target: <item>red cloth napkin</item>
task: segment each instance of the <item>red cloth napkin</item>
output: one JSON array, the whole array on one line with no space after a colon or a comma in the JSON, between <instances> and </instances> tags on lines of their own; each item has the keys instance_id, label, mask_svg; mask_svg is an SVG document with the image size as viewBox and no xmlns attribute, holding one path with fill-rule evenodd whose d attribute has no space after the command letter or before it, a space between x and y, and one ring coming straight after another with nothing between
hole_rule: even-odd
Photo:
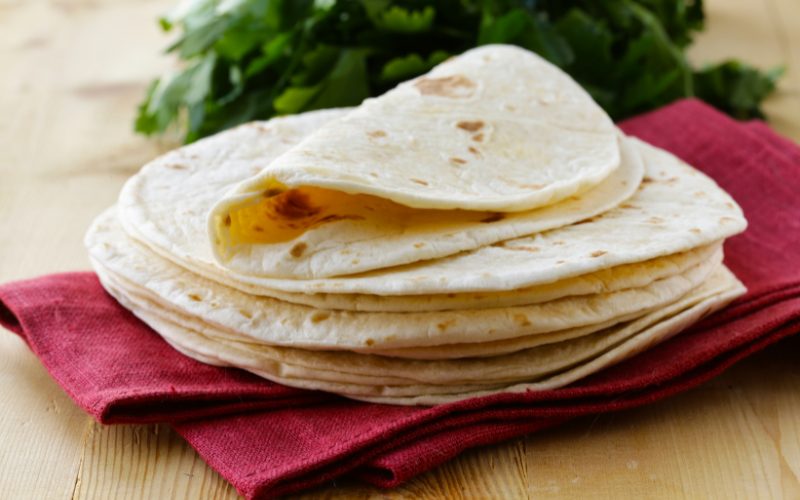
<instances>
[{"instance_id":1,"label":"red cloth napkin","mask_svg":"<svg viewBox=\"0 0 800 500\"><path fill-rule=\"evenodd\" d=\"M468 447L490 443L550 427L580 415L617 410L645 404L698 385L745 356L800 329L800 149L758 122L740 124L697 101L686 100L620 124L624 131L670 151L710 175L741 204L750 223L748 231L726 242L726 263L749 288L748 294L726 309L680 335L632 359L559 390L536 393L495 395L432 408L396 407L355 402L335 396L283 387L238 370L209 367L180 355L103 291L93 273L54 275L0 286L0 323L23 337L57 382L90 414L103 423L169 422L217 470L247 498L267 498L313 486L347 474L380 486L393 486L444 461Z\"/></svg>"}]
</instances>

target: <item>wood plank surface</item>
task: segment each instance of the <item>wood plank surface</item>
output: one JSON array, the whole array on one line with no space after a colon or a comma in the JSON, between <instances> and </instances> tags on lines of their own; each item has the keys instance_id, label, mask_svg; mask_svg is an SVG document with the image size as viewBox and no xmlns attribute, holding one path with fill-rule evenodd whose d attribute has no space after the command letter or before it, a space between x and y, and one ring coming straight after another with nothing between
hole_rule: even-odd
<instances>
[{"instance_id":1,"label":"wood plank surface","mask_svg":"<svg viewBox=\"0 0 800 500\"><path fill-rule=\"evenodd\" d=\"M171 60L158 54L168 43L154 21L174 0L0 0L0 209L0 283L52 272L90 268L81 238L92 219L115 200L123 182L145 162L174 145L167 140L153 141L132 134L133 113L150 79L170 68ZM347 480L333 482L289 498L464 498L563 498L800 499L800 364L796 362L800 339L792 337L744 361L713 380L693 390L643 408L579 419L553 430L470 450L390 491ZM101 426L85 415L53 381L19 338L0 330L0 499L162 499L234 499L238 494L167 426ZM765 106L773 127L800 144L800 0L707 0L708 30L699 36L689 55L698 64L735 56L763 68L784 63L789 71Z\"/></svg>"}]
</instances>

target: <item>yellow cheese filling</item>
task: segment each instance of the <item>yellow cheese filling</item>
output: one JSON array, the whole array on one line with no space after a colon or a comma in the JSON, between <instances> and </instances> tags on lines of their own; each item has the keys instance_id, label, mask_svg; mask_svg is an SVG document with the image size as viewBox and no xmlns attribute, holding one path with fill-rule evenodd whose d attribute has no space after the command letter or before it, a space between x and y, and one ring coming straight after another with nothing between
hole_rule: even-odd
<instances>
[{"instance_id":1,"label":"yellow cheese filling","mask_svg":"<svg viewBox=\"0 0 800 500\"><path fill-rule=\"evenodd\" d=\"M225 219L233 244L272 244L290 241L311 230L333 223L352 221L359 225L379 227L385 231L401 231L409 227L450 225L469 222L495 222L504 218L503 214L483 211L416 209L379 197L363 194L349 194L341 191L311 186L304 186L293 189L274 187L266 190L258 202L243 208L232 210Z\"/></svg>"}]
</instances>

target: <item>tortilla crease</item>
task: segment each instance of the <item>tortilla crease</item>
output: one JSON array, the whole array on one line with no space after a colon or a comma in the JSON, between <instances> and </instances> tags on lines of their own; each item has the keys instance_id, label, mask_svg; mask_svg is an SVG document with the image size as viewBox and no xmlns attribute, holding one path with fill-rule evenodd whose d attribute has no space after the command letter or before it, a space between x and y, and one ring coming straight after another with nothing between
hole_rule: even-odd
<instances>
[{"instance_id":1,"label":"tortilla crease","mask_svg":"<svg viewBox=\"0 0 800 500\"><path fill-rule=\"evenodd\" d=\"M120 198L120 218L128 234L149 246L152 250L195 273L250 294L272 296L288 300L286 293L325 294L355 294L389 296L502 292L550 283L625 264L641 262L694 249L737 234L745 229L746 221L736 203L709 178L669 154L635 139L629 139L644 158L645 178L632 197L600 215L563 227L445 257L338 278L302 280L260 278L234 273L218 265L211 255L204 231L206 217L215 200L224 194L242 169L240 162L229 161L231 169L205 167L207 160L191 158L180 150L169 154L145 168L127 184ZM263 125L257 124L229 132L242 140L232 142L225 138L227 133L211 138L207 145L217 152L210 157L250 157L273 146L277 139L265 140L256 130ZM285 137L297 137L324 123L329 116L321 112L277 120L274 130L286 132ZM249 144L261 144L241 153L230 153ZM173 192L180 185L191 192ZM381 302L368 298L360 303ZM486 225L489 230L501 222ZM188 169L169 168L175 164Z\"/></svg>"},{"instance_id":2,"label":"tortilla crease","mask_svg":"<svg viewBox=\"0 0 800 500\"><path fill-rule=\"evenodd\" d=\"M136 292L126 291L114 277L98 266L98 272L105 286L123 303L185 353L219 365L240 367L280 383L296 387L322 389L362 399L365 394L372 401L374 396L389 398L392 404L440 404L439 398L431 401L425 397L439 393L442 398L460 397L459 392L497 391L496 386L538 380L534 387L555 388L554 384L574 379L577 373L587 375L587 371L619 361L667 338L705 314L709 314L742 293L743 288L728 270L720 267L709 280L676 302L642 318L573 340L523 351L512 355L453 361L412 361L352 353L315 351L265 346L242 342L194 318L184 316L161 306Z\"/></svg>"},{"instance_id":3,"label":"tortilla crease","mask_svg":"<svg viewBox=\"0 0 800 500\"><path fill-rule=\"evenodd\" d=\"M643 287L606 293L566 297L545 303L488 309L412 312L364 312L325 310L247 294L201 277L166 260L128 237L115 221L112 210L100 216L87 235L87 243L92 258L109 271L153 293L163 304L229 332L241 334L269 344L315 349L364 350L430 346L446 344L494 341L596 324L645 309L662 306L675 300L704 281L721 259L721 252L681 273L654 281Z\"/></svg>"}]
</instances>

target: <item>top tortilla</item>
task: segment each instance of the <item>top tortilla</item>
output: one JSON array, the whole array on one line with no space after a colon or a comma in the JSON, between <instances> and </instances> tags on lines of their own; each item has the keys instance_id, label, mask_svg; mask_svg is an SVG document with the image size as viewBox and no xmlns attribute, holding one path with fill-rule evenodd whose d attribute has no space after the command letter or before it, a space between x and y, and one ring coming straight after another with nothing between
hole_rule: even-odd
<instances>
[{"instance_id":1,"label":"top tortilla","mask_svg":"<svg viewBox=\"0 0 800 500\"><path fill-rule=\"evenodd\" d=\"M596 187L619 167L621 161L616 129L608 116L576 82L550 63L525 50L509 46L483 46L440 65L426 75L404 83L379 98L367 100L353 112L321 127L298 145L268 164L252 161L264 169L229 192L212 208L209 218L209 240L217 262L231 270L253 276L304 279L337 276L433 258L480 246L428 242L424 236L413 244L428 245L426 250L357 259L331 252L312 261L303 258L304 252L318 252L334 231L337 241L364 240L363 226L394 233L424 225L435 225L447 233L459 234L463 222L493 222L505 212L528 211L553 204ZM320 233L306 239L307 231L314 229ZM346 221L327 231L325 225Z\"/></svg>"},{"instance_id":2,"label":"top tortilla","mask_svg":"<svg viewBox=\"0 0 800 500\"><path fill-rule=\"evenodd\" d=\"M251 261L289 278L347 275L447 256L514 238L571 224L609 210L631 196L641 181L644 169L639 151L620 136L623 164L608 177L590 191L544 208L509 214L456 210L420 210L396 205L391 219L384 217L380 226L369 221L344 218L314 225L297 238L280 244L250 246L250 250L237 253L233 260ZM187 256L199 256L203 262L214 262L206 236L206 220L212 206L239 182L251 176L258 165L269 163L327 122L345 115L348 110L329 110L281 118L240 127L166 154L147 165L127 182L120 196L121 217L128 232L151 246L174 255L173 259L183 260Z\"/></svg>"}]
</instances>

